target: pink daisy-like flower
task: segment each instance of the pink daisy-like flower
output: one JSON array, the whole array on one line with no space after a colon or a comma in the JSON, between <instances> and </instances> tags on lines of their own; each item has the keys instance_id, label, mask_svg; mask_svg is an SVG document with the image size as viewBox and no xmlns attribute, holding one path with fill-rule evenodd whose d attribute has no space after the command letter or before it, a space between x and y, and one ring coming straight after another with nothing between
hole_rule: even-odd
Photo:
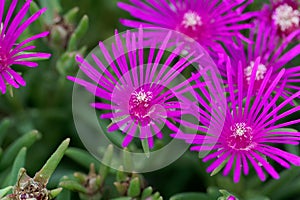
<instances>
[{"instance_id":1,"label":"pink daisy-like flower","mask_svg":"<svg viewBox=\"0 0 300 200\"><path fill-rule=\"evenodd\" d=\"M134 28L138 28L141 24L144 27L159 27L177 31L193 39L203 46L207 51L214 52L222 52L222 47L219 43L224 43L228 44L232 42L232 37L237 37L244 38L240 32L241 30L251 28L252 25L244 21L253 18L258 13L254 12L242 13L246 6L252 2L250 1L246 1L248 2L231 0L225 1L215 0L211 1L207 0L151 0L147 1L131 0L129 4L122 2L117 3L119 7L127 11L138 20L121 19L121 23L126 26Z\"/></svg>"},{"instance_id":2,"label":"pink daisy-like flower","mask_svg":"<svg viewBox=\"0 0 300 200\"><path fill-rule=\"evenodd\" d=\"M295 31L283 40L276 34L276 30L266 24L266 23L257 21L257 25L255 29L251 29L249 40L254 42L247 45L246 51L242 42L239 39L236 44L226 46L227 54L220 58L220 63L223 63L223 67L219 67L220 71L223 76L226 84L227 82L227 70L225 66L226 64L225 58L229 55L232 65L232 71L233 81L236 85L234 87L238 87L237 83L238 81L239 73L238 67L242 67L243 77L244 96L246 95L246 91L249 86L250 80L254 67L255 60L260 58L260 62L257 70L253 87L254 95L259 91L266 75L272 67L272 72L267 86L271 84L283 67L285 70L284 79L279 80L281 84L284 80L285 82L284 90L281 93L283 97L287 97L293 94L294 91L300 90L298 83L300 82L299 76L300 70L300 66L293 66L291 61L300 56L300 45L299 43L288 49L289 45L293 39L298 35ZM278 90L281 87L277 86L274 91ZM291 66L287 67L290 63Z\"/></svg>"},{"instance_id":3,"label":"pink daisy-like flower","mask_svg":"<svg viewBox=\"0 0 300 200\"><path fill-rule=\"evenodd\" d=\"M92 104L93 107L104 112L99 118L111 120L111 124L107 128L107 132L120 131L124 133L125 137L122 144L125 147L136 137L148 142L149 147L152 148L154 144L153 137L162 138L163 136L161 129L165 127L176 132L180 130L180 124L187 126L193 123L198 124L198 120L194 119L190 121L184 115L194 115L195 110L191 108L193 103L191 99L184 96L187 93L193 94L193 88L188 86L191 81L200 77L194 76L187 80L181 75L182 71L202 57L201 52L195 53L191 52L187 57L175 61L183 48L183 44L175 47L171 51L169 43L172 43L172 33L165 34L164 40L152 40L150 46L147 46L143 36L145 32L140 28L138 32L128 31L123 35L116 34L114 42L107 47L100 41L99 46L98 53L92 53L90 60L93 60L94 65L88 62L79 56L75 57L81 70L89 80L84 80L84 78L68 77L68 79L84 87L100 100ZM175 35L175 40L179 39Z\"/></svg>"},{"instance_id":4,"label":"pink daisy-like flower","mask_svg":"<svg viewBox=\"0 0 300 200\"><path fill-rule=\"evenodd\" d=\"M36 47L30 44L30 42L48 35L48 32L44 32L33 36L31 36L24 40L17 43L19 37L28 27L31 24L40 17L40 15L46 11L46 8L42 9L28 18L29 19L25 19L25 15L26 15L30 6L31 0L26 1L22 7L14 17L13 16L18 0L12 0L7 13L4 17L4 12L5 0L0 0L0 20L1 24L0 35L0 89L3 94L6 93L6 83L12 86L15 88L19 88L19 86L25 86L25 81L20 74L13 69L12 65L20 65L30 67L35 67L39 65L35 62L31 61L28 59L37 58L49 58L50 54L45 53L41 53L31 52Z\"/></svg>"},{"instance_id":5,"label":"pink daisy-like flower","mask_svg":"<svg viewBox=\"0 0 300 200\"><path fill-rule=\"evenodd\" d=\"M282 36L280 37L285 37L292 33L296 31L300 34L300 12L299 8L300 4L298 0L269 0L271 1L271 5L265 4L264 6L261 13L261 19L262 19L267 22L268 25L274 27L276 30L278 35Z\"/></svg>"},{"instance_id":6,"label":"pink daisy-like flower","mask_svg":"<svg viewBox=\"0 0 300 200\"><path fill-rule=\"evenodd\" d=\"M232 72L233 70L229 58L228 59L226 65L228 80L229 95L228 102L228 108L224 110L211 106L206 112L206 117L214 126L216 131L213 130L206 134L202 135L198 134L196 137L191 134L173 135L179 139L183 139L194 145L190 150L204 152L211 151L208 155L203 158L204 162L214 160L207 169L207 172L212 172L224 164L223 175L227 176L233 168L233 175L234 182L238 182L242 172L246 175L249 173L249 163L253 166L259 177L262 181L266 180L264 170L274 178L278 179L279 175L271 164L267 159L269 158L275 161L284 167L289 168L291 164L300 166L300 157L280 149L276 145L280 144L299 145L300 136L300 132L290 132L283 128L299 123L300 119L291 120L286 122L280 120L300 110L300 106L292 108L285 107L292 101L300 95L299 91L276 106L276 103L284 89L286 80L284 77L285 70L283 69L271 80L273 68L268 70L256 95L253 97L256 73L260 64L260 59L254 61L253 71L250 77L248 89L246 91L247 95L244 99L244 73L241 67L238 68L237 77L238 75L238 86L237 90L234 89L233 76ZM198 97L199 101L203 102L211 98L203 93L204 95ZM270 95L277 86L279 84L279 89L273 98L270 99ZM210 117L213 112L219 113L219 117ZM219 123L222 118L226 118L224 124ZM217 130L221 127L221 131ZM271 84L267 84L271 81Z\"/></svg>"}]
</instances>

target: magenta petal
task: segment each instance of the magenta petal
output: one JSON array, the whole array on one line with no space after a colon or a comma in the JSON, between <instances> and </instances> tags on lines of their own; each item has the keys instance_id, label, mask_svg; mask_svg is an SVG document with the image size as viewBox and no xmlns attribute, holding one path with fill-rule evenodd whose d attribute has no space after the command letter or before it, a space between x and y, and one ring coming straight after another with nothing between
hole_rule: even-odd
<instances>
[{"instance_id":1,"label":"magenta petal","mask_svg":"<svg viewBox=\"0 0 300 200\"><path fill-rule=\"evenodd\" d=\"M123 147L127 147L132 140L133 138L134 137L130 135L126 135L123 141L122 145Z\"/></svg>"},{"instance_id":2,"label":"magenta petal","mask_svg":"<svg viewBox=\"0 0 300 200\"><path fill-rule=\"evenodd\" d=\"M7 83L16 88L19 88L19 86L15 81L13 76L9 74L5 71L3 72L2 73L3 77Z\"/></svg>"},{"instance_id":3,"label":"magenta petal","mask_svg":"<svg viewBox=\"0 0 300 200\"><path fill-rule=\"evenodd\" d=\"M209 172L211 172L223 163L227 158L231 156L230 154L232 153L229 152L223 152L225 153L218 158L207 168L207 172L211 173Z\"/></svg>"},{"instance_id":4,"label":"magenta petal","mask_svg":"<svg viewBox=\"0 0 300 200\"><path fill-rule=\"evenodd\" d=\"M241 173L241 169L242 165L241 160L241 156L238 154L237 153L236 159L236 163L234 171L234 182L237 183L239 182Z\"/></svg>"},{"instance_id":5,"label":"magenta petal","mask_svg":"<svg viewBox=\"0 0 300 200\"><path fill-rule=\"evenodd\" d=\"M33 45L23 46L39 38L47 36L48 32L41 33L36 35L32 36L22 41L18 41L16 45L16 41L21 39L19 37L29 25L39 17L45 10L45 8L42 9L35 14L26 19L32 0L28 0L24 3L20 10L16 11L18 0L12 0L7 12L5 17L4 11L5 0L0 2L0 21L3 25L0 37L1 37L1 49L2 59L0 69L1 73L1 81L0 86L2 93L6 93L6 83L14 87L15 88L19 88L19 86L25 86L26 82L19 73L18 73L10 68L14 65L20 65L30 67L37 67L38 63L30 61L29 59L34 58L49 58L51 55L47 53L33 52L26 52L31 51L36 47ZM4 16L6 20L3 20ZM5 59L3 59L4 55Z\"/></svg>"},{"instance_id":6,"label":"magenta petal","mask_svg":"<svg viewBox=\"0 0 300 200\"><path fill-rule=\"evenodd\" d=\"M234 153L230 158L225 166L223 173L224 176L227 176L232 168L235 157Z\"/></svg>"},{"instance_id":7,"label":"magenta petal","mask_svg":"<svg viewBox=\"0 0 300 200\"><path fill-rule=\"evenodd\" d=\"M265 175L263 171L256 161L253 159L251 155L246 155L247 157L250 161L252 165L256 171L260 180L265 181L266 179Z\"/></svg>"},{"instance_id":8,"label":"magenta petal","mask_svg":"<svg viewBox=\"0 0 300 200\"><path fill-rule=\"evenodd\" d=\"M275 179L279 179L279 175L271 165L263 158L260 155L256 154L253 150L251 153L257 160L258 161L259 161L269 174Z\"/></svg>"},{"instance_id":9,"label":"magenta petal","mask_svg":"<svg viewBox=\"0 0 300 200\"><path fill-rule=\"evenodd\" d=\"M6 85L3 79L2 74L1 72L0 74L0 89L3 95L4 94L6 93Z\"/></svg>"}]
</instances>

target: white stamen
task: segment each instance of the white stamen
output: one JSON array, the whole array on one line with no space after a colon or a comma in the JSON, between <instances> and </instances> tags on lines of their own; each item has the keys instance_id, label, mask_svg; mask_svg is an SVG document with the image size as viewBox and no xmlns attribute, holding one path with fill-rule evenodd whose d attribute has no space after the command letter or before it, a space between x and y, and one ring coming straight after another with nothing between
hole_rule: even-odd
<instances>
[{"instance_id":1,"label":"white stamen","mask_svg":"<svg viewBox=\"0 0 300 200\"><path fill-rule=\"evenodd\" d=\"M266 66L264 64L260 64L259 63L258 68L256 72L255 80L259 80L263 79L265 74L267 70ZM255 63L252 61L251 61L249 66L248 66L244 69L244 73L248 82L250 81L250 79L254 66Z\"/></svg>"},{"instance_id":2,"label":"white stamen","mask_svg":"<svg viewBox=\"0 0 300 200\"><path fill-rule=\"evenodd\" d=\"M1 22L0 27L0 34L2 34L3 28L4 27L3 22ZM5 34L3 34L3 37L5 37ZM1 47L0 46L0 48L1 48Z\"/></svg>"},{"instance_id":3,"label":"white stamen","mask_svg":"<svg viewBox=\"0 0 300 200\"><path fill-rule=\"evenodd\" d=\"M279 26L282 32L288 29L294 25L297 27L299 26L300 18L300 14L299 10L295 10L290 6L288 4L284 4L276 8L275 12L273 13L272 18L274 20L275 24Z\"/></svg>"},{"instance_id":4,"label":"white stamen","mask_svg":"<svg viewBox=\"0 0 300 200\"><path fill-rule=\"evenodd\" d=\"M196 30L196 26L200 26L202 25L202 21L200 16L195 12L191 11L188 11L188 12L184 14L182 24L186 28L190 27L194 30Z\"/></svg>"},{"instance_id":5,"label":"white stamen","mask_svg":"<svg viewBox=\"0 0 300 200\"><path fill-rule=\"evenodd\" d=\"M136 103L141 103L143 102L147 104L143 105L147 107L148 104L146 103L152 100L151 99L153 98L153 96L152 92L148 91L149 92L145 92L142 88L139 92L136 92L136 91L132 94L136 96L136 99L133 101Z\"/></svg>"},{"instance_id":6,"label":"white stamen","mask_svg":"<svg viewBox=\"0 0 300 200\"><path fill-rule=\"evenodd\" d=\"M0 34L2 32L3 28L4 24L3 26L3 22L1 22L0 27Z\"/></svg>"},{"instance_id":7,"label":"white stamen","mask_svg":"<svg viewBox=\"0 0 300 200\"><path fill-rule=\"evenodd\" d=\"M234 137L238 137L239 135L239 137L244 136L242 137L247 137L247 135L243 135L247 132L248 132L252 131L251 127L246 126L246 123L235 123L234 125L230 127L230 130L233 131L233 135Z\"/></svg>"}]
</instances>

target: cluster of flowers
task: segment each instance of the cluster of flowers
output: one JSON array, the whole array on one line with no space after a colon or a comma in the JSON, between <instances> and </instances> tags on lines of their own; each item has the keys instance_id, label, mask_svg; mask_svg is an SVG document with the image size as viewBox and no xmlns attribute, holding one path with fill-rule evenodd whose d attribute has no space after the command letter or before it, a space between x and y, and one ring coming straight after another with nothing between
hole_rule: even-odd
<instances>
[{"instance_id":1,"label":"cluster of flowers","mask_svg":"<svg viewBox=\"0 0 300 200\"><path fill-rule=\"evenodd\" d=\"M136 136L146 141L151 149L155 143L154 136L161 139L165 132L172 132L171 136L192 144L191 151L211 151L202 161L214 160L206 171L211 172L224 165L223 175L227 175L233 169L235 183L239 181L242 172L247 176L251 164L263 182L266 178L264 170L274 178L279 179L279 175L266 158L272 159L287 169L291 164L300 166L300 157L280 149L283 144L298 145L300 138L300 132L289 131L285 128L298 123L300 119L282 120L300 109L297 103L300 94L299 89L300 66L295 66L295 58L300 55L300 15L298 0L274 0L265 5L260 11L245 11L252 1L242 0L130 0L130 3L119 2L118 6L122 9L128 11L136 20L121 19L121 23L127 27L138 28L138 31L128 31L124 34L115 33L115 41L109 48L100 41L99 48L101 55L91 54L95 67L80 56L76 57L80 69L88 79L72 77L67 78L84 87L99 99L91 106L102 111L101 118L111 120L108 131L121 131L125 136L122 146L126 147ZM44 10L39 11L19 26L29 7L30 1L26 2L22 9L8 25L17 0L13 0L1 30L1 39L0 90L5 93L6 83L15 87L26 84L20 75L11 69L12 64L18 64L33 67L37 64L26 59L36 57L49 57L49 54L37 53L23 53L27 50L31 50L35 47L25 45L38 38L47 36L47 32L38 34L16 45L16 39ZM215 62L223 84L223 88L218 88L214 93L208 90L210 83L200 78L208 66L200 67L186 78L178 79L182 74L187 75L191 64L199 61L207 53L195 51L193 43L200 44ZM172 31L181 33L185 36L180 42L172 40ZM225 96L226 106L219 106L218 102L212 103L213 99L218 100L223 92ZM198 123L190 123L189 118L183 118L184 114L196 117ZM0 17L2 16L5 0L0 0ZM186 92L192 93L193 98L187 98ZM195 129L196 133L189 133L189 129ZM171 30L163 35L162 30ZM219 78L214 76L212 82ZM181 125L189 128L182 129Z\"/></svg>"}]
</instances>

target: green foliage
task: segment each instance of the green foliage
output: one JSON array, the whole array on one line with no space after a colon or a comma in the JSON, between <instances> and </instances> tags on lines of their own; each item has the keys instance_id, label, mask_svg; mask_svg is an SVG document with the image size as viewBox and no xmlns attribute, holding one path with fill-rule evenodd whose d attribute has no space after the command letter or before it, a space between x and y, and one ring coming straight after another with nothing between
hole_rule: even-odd
<instances>
[{"instance_id":1,"label":"green foliage","mask_svg":"<svg viewBox=\"0 0 300 200\"><path fill-rule=\"evenodd\" d=\"M210 197L204 193L181 193L183 194L178 194L170 198L170 200L200 200L198 199L205 200L210 200Z\"/></svg>"},{"instance_id":2,"label":"green foliage","mask_svg":"<svg viewBox=\"0 0 300 200\"><path fill-rule=\"evenodd\" d=\"M26 172L25 168L23 168L25 159L26 151L25 147L21 149L14 162L10 175L9 182L12 185L7 187L0 190L0 196L1 200L18 200L20 195L26 195L24 196L33 195L28 197L35 198L41 198L54 199L62 190L62 188L59 188L51 190L47 190L46 186L55 169L56 169L64 154L69 144L70 139L66 139L57 149L51 156L47 161L40 171L37 172L33 178L29 177ZM12 190L12 194L5 195Z\"/></svg>"},{"instance_id":3,"label":"green foliage","mask_svg":"<svg viewBox=\"0 0 300 200\"><path fill-rule=\"evenodd\" d=\"M9 145L3 154L0 161L0 170L2 170L11 165L13 161L17 155L20 150L24 147L29 147L35 142L39 139L41 138L41 134L35 130L24 135L16 140L11 144Z\"/></svg>"}]
</instances>

